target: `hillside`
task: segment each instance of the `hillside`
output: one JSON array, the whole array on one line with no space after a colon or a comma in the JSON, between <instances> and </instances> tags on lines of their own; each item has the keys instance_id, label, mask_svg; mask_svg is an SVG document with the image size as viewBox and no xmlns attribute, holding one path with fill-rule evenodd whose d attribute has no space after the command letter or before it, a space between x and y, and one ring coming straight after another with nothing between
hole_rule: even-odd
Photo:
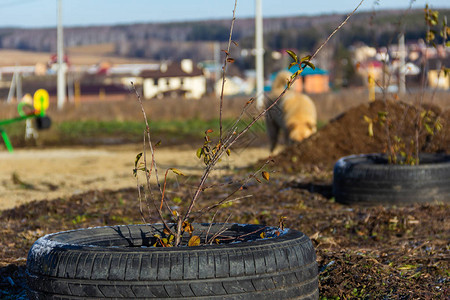
<instances>
[{"instance_id":1,"label":"hillside","mask_svg":"<svg viewBox=\"0 0 450 300\"><path fill-rule=\"evenodd\" d=\"M230 20L219 20L171 23L152 23L109 26L79 27L65 28L65 46L74 47L86 45L105 44L115 45L111 49L112 54L119 56L158 59L169 59L191 58L195 60L213 59L213 41L219 41L224 42L228 37ZM381 46L388 44L396 35L401 24L406 27L406 40L416 40L425 36L425 28L422 10L403 11L391 10L372 12L362 12L355 15L350 22L339 33L339 42L345 47L359 41L374 45ZM312 51L346 16L342 14L333 14L329 15L284 17L286 18L265 18L264 23L266 50L276 50L291 48L307 51ZM0 48L47 52L56 52L56 28L25 29L17 28L0 28ZM234 39L239 42L241 48L253 48L254 20L249 18L243 19L237 18L233 35ZM450 16L450 10L440 10L441 16Z\"/></svg>"}]
</instances>

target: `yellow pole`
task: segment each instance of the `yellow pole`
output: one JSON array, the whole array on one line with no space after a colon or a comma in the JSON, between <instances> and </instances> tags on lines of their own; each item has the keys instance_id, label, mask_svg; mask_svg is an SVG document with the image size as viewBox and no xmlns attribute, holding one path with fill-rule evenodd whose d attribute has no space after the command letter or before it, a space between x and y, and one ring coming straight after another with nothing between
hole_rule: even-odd
<instances>
[{"instance_id":1,"label":"yellow pole","mask_svg":"<svg viewBox=\"0 0 450 300\"><path fill-rule=\"evenodd\" d=\"M105 90L104 88L100 88L99 93L99 99L101 100L105 100L105 93L106 95Z\"/></svg>"},{"instance_id":2,"label":"yellow pole","mask_svg":"<svg viewBox=\"0 0 450 300\"><path fill-rule=\"evenodd\" d=\"M369 99L369 102L371 102L375 101L375 80L373 75L372 72L369 71L368 80Z\"/></svg>"}]
</instances>

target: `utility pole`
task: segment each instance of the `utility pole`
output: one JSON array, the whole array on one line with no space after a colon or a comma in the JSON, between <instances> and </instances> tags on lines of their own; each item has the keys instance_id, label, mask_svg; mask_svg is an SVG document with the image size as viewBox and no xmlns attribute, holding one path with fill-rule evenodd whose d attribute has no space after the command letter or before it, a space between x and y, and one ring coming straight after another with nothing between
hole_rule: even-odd
<instances>
[{"instance_id":1,"label":"utility pole","mask_svg":"<svg viewBox=\"0 0 450 300\"><path fill-rule=\"evenodd\" d=\"M65 87L66 89L65 77L64 54L64 45L62 19L62 0L58 0L58 8L57 12L58 16L57 33L57 61L58 65L57 80L57 106L59 110L63 108L65 102L66 94Z\"/></svg>"},{"instance_id":2,"label":"utility pole","mask_svg":"<svg viewBox=\"0 0 450 300\"><path fill-rule=\"evenodd\" d=\"M21 101L23 96L22 89L22 74L21 76L20 70L17 74L16 79L16 101L19 102Z\"/></svg>"},{"instance_id":3,"label":"utility pole","mask_svg":"<svg viewBox=\"0 0 450 300\"><path fill-rule=\"evenodd\" d=\"M264 105L264 63L263 58L264 54L263 41L263 29L262 6L262 0L255 0L255 45L256 83L256 104L258 109L262 109Z\"/></svg>"},{"instance_id":4,"label":"utility pole","mask_svg":"<svg viewBox=\"0 0 450 300\"><path fill-rule=\"evenodd\" d=\"M14 95L14 91L16 88L16 76L18 76L17 74L17 70L15 70L13 74L9 91L7 101L7 103L11 103L13 99Z\"/></svg>"},{"instance_id":5,"label":"utility pole","mask_svg":"<svg viewBox=\"0 0 450 300\"><path fill-rule=\"evenodd\" d=\"M406 90L406 78L405 74L406 70L405 63L406 57L405 59L406 54L405 45L405 40L404 33L402 32L399 39L399 60L400 62L399 67L399 71L398 86L399 94L404 94Z\"/></svg>"},{"instance_id":6,"label":"utility pole","mask_svg":"<svg viewBox=\"0 0 450 300\"><path fill-rule=\"evenodd\" d=\"M14 95L14 91L15 91L16 97L16 101L19 102L22 100L22 95L23 97L22 90L22 76L20 72L20 70L17 64L16 65L11 82L11 83L7 99L7 103L11 103L13 99Z\"/></svg>"}]
</instances>

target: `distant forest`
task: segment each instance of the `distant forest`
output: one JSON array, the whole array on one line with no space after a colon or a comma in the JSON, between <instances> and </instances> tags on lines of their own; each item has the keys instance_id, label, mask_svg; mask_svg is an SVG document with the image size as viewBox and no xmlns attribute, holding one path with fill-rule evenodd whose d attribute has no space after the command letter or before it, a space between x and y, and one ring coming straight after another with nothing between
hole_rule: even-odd
<instances>
[{"instance_id":1,"label":"distant forest","mask_svg":"<svg viewBox=\"0 0 450 300\"><path fill-rule=\"evenodd\" d=\"M170 23L155 23L109 26L81 27L65 28L65 46L74 46L107 43L115 43L115 55L127 57L138 57L158 60L165 59L172 59L191 58L197 61L213 59L213 42L222 42L222 48L228 39L231 20L213 20L205 21ZM406 40L416 40L425 37L425 26L423 10L400 11L396 10L384 10L386 11L367 12L357 13L338 33L331 44L335 51L340 48L347 48L352 45L359 42L374 46L385 46L389 44L396 43L399 31L404 30ZM340 14L305 16L278 18L264 18L264 41L267 54L274 50L293 49L304 52L312 52L344 19L347 15ZM56 28L31 29L11 28L0 28L0 48L52 52L56 52ZM249 49L253 47L254 41L254 19L236 19L233 39L238 42L240 49ZM450 16L450 10L440 10L440 16ZM240 63L244 66L251 65L251 60L242 59Z\"/></svg>"}]
</instances>

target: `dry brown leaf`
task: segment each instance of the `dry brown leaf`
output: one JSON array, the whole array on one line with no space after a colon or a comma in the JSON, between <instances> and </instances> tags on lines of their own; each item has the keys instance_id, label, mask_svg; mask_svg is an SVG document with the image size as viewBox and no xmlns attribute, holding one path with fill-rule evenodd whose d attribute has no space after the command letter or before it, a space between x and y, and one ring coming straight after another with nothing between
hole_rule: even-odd
<instances>
[{"instance_id":1,"label":"dry brown leaf","mask_svg":"<svg viewBox=\"0 0 450 300\"><path fill-rule=\"evenodd\" d=\"M200 238L199 236L195 236L195 235L191 237L188 243L188 246L199 246L200 244Z\"/></svg>"}]
</instances>

